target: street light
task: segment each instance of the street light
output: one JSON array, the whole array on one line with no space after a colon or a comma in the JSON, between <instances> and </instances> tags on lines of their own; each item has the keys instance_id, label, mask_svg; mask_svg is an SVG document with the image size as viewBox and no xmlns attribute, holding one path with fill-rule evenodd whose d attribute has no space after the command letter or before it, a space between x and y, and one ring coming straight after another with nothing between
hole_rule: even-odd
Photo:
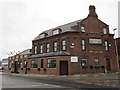
<instances>
[{"instance_id":1,"label":"street light","mask_svg":"<svg viewBox=\"0 0 120 90\"><path fill-rule=\"evenodd\" d=\"M117 64L118 64L118 70L119 70L119 57L118 57L118 48L117 48L117 42L116 42L116 39L115 39L115 49L116 49L116 54L117 54ZM117 30L117 28L113 29L114 32L114 36L115 36L115 32ZM115 37L114 38L115 38Z\"/></svg>"}]
</instances>

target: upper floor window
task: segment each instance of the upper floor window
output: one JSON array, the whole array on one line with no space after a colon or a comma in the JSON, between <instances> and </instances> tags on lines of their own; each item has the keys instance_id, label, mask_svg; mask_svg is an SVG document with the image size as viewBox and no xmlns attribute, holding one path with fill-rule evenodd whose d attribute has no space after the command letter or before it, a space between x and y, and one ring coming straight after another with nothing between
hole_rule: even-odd
<instances>
[{"instance_id":1,"label":"upper floor window","mask_svg":"<svg viewBox=\"0 0 120 90\"><path fill-rule=\"evenodd\" d=\"M85 27L81 26L80 30L81 28L81 32L85 32Z\"/></svg>"},{"instance_id":2,"label":"upper floor window","mask_svg":"<svg viewBox=\"0 0 120 90\"><path fill-rule=\"evenodd\" d=\"M47 59L47 68L56 68L56 59L55 59L49 58L51 59Z\"/></svg>"},{"instance_id":3,"label":"upper floor window","mask_svg":"<svg viewBox=\"0 0 120 90\"><path fill-rule=\"evenodd\" d=\"M40 45L40 53L43 53L43 45Z\"/></svg>"},{"instance_id":4,"label":"upper floor window","mask_svg":"<svg viewBox=\"0 0 120 90\"><path fill-rule=\"evenodd\" d=\"M61 30L57 29L52 31L53 35L59 34L61 32L59 31Z\"/></svg>"},{"instance_id":5,"label":"upper floor window","mask_svg":"<svg viewBox=\"0 0 120 90\"><path fill-rule=\"evenodd\" d=\"M103 28L103 33L106 34L107 34L107 29L105 28Z\"/></svg>"},{"instance_id":6,"label":"upper floor window","mask_svg":"<svg viewBox=\"0 0 120 90\"><path fill-rule=\"evenodd\" d=\"M37 46L35 46L34 49L34 54L37 54Z\"/></svg>"},{"instance_id":7,"label":"upper floor window","mask_svg":"<svg viewBox=\"0 0 120 90\"><path fill-rule=\"evenodd\" d=\"M109 50L108 41L105 41L105 50L108 51Z\"/></svg>"},{"instance_id":8,"label":"upper floor window","mask_svg":"<svg viewBox=\"0 0 120 90\"><path fill-rule=\"evenodd\" d=\"M54 51L57 51L57 42L54 42Z\"/></svg>"},{"instance_id":9,"label":"upper floor window","mask_svg":"<svg viewBox=\"0 0 120 90\"><path fill-rule=\"evenodd\" d=\"M85 40L82 40L82 50L85 50Z\"/></svg>"},{"instance_id":10,"label":"upper floor window","mask_svg":"<svg viewBox=\"0 0 120 90\"><path fill-rule=\"evenodd\" d=\"M38 66L38 60L32 60L31 63L31 68L37 68Z\"/></svg>"},{"instance_id":11,"label":"upper floor window","mask_svg":"<svg viewBox=\"0 0 120 90\"><path fill-rule=\"evenodd\" d=\"M45 38L45 34L40 34L40 39Z\"/></svg>"},{"instance_id":12,"label":"upper floor window","mask_svg":"<svg viewBox=\"0 0 120 90\"><path fill-rule=\"evenodd\" d=\"M47 47L47 53L50 52L50 44L48 42Z\"/></svg>"},{"instance_id":13,"label":"upper floor window","mask_svg":"<svg viewBox=\"0 0 120 90\"><path fill-rule=\"evenodd\" d=\"M64 39L62 42L62 50L66 50L66 41Z\"/></svg>"},{"instance_id":14,"label":"upper floor window","mask_svg":"<svg viewBox=\"0 0 120 90\"><path fill-rule=\"evenodd\" d=\"M81 65L84 69L85 68L88 66L88 59L86 58L82 58L81 61Z\"/></svg>"}]
</instances>

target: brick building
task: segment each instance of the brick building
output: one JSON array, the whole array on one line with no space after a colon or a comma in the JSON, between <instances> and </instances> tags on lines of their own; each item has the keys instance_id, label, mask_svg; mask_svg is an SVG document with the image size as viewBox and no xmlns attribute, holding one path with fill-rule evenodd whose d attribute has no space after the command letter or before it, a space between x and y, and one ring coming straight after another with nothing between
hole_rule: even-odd
<instances>
[{"instance_id":1,"label":"brick building","mask_svg":"<svg viewBox=\"0 0 120 90\"><path fill-rule=\"evenodd\" d=\"M109 72L113 72L118 70L116 57L115 50L115 43L113 38L113 34L109 34L109 26L105 23L98 19L98 15L97 15L95 10L95 6L90 5L89 8L89 13L87 17L70 23L53 28L43 32L38 35L32 42L32 55L30 55L27 61L28 61L27 67L27 73L45 74L62 75L67 75L85 73L92 73Z\"/></svg>"},{"instance_id":2,"label":"brick building","mask_svg":"<svg viewBox=\"0 0 120 90\"><path fill-rule=\"evenodd\" d=\"M27 73L27 67L26 69L27 65L29 59L28 58L31 54L31 49L27 49L22 52L20 52L20 53L10 57L9 58L8 67L10 72L11 70L11 73Z\"/></svg>"},{"instance_id":3,"label":"brick building","mask_svg":"<svg viewBox=\"0 0 120 90\"><path fill-rule=\"evenodd\" d=\"M118 54L117 52L118 56L119 67L120 69L120 37L116 39L117 48Z\"/></svg>"}]
</instances>

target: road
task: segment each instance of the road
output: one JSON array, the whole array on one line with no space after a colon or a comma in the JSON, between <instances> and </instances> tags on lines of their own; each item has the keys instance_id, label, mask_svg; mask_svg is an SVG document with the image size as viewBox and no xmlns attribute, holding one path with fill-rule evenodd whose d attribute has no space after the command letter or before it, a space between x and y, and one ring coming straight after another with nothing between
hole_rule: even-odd
<instances>
[{"instance_id":1,"label":"road","mask_svg":"<svg viewBox=\"0 0 120 90\"><path fill-rule=\"evenodd\" d=\"M43 78L34 77L24 76L19 76L9 75L3 74L5 75L0 75L2 78L2 88L34 88L34 89L31 90L35 90L35 88L44 88L44 89L46 88L50 89L51 87L51 90L54 88L57 90L60 89L60 90L63 89L69 90L68 89L74 90L75 88L82 90L80 89L84 90L84 88L111 88L111 87L95 85L91 84L85 84L79 83L72 81L68 80L67 82L66 80L64 81L59 79L55 79L49 78L51 79L45 78L47 79ZM6 89L2 89L4 90ZM114 90L116 90L115 88Z\"/></svg>"}]
</instances>

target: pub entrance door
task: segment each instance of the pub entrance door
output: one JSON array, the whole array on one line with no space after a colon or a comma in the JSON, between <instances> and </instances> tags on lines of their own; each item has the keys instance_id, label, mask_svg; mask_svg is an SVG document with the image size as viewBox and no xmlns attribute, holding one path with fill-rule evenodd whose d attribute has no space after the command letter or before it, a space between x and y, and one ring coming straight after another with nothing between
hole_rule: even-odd
<instances>
[{"instance_id":1,"label":"pub entrance door","mask_svg":"<svg viewBox=\"0 0 120 90\"><path fill-rule=\"evenodd\" d=\"M111 66L110 59L108 57L106 60L106 68L107 72L111 71Z\"/></svg>"},{"instance_id":2,"label":"pub entrance door","mask_svg":"<svg viewBox=\"0 0 120 90\"><path fill-rule=\"evenodd\" d=\"M68 61L60 61L60 75L68 75Z\"/></svg>"}]
</instances>

